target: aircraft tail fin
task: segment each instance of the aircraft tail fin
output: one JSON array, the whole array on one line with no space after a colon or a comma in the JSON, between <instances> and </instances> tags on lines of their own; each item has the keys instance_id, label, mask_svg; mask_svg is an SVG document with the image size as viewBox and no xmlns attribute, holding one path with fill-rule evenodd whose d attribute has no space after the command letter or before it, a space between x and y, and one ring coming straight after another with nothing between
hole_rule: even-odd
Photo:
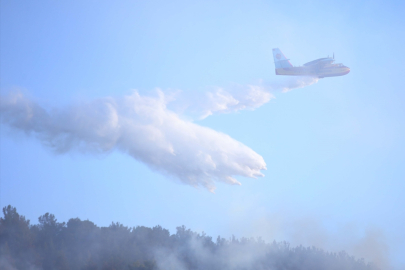
<instances>
[{"instance_id":1,"label":"aircraft tail fin","mask_svg":"<svg viewBox=\"0 0 405 270\"><path fill-rule=\"evenodd\" d=\"M275 66L276 69L281 68L288 68L293 67L291 63L289 61L281 51L280 49L276 48L274 48L273 51L273 55Z\"/></svg>"}]
</instances>

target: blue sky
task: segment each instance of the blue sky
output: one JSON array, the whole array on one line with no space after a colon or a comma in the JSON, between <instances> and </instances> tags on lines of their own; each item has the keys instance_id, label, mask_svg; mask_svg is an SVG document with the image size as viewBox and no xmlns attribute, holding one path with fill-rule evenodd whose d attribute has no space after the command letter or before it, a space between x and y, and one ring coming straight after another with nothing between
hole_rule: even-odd
<instances>
[{"instance_id":1,"label":"blue sky","mask_svg":"<svg viewBox=\"0 0 405 270\"><path fill-rule=\"evenodd\" d=\"M97 1L41 2L1 1L0 86L2 96L16 90L47 108L62 108L81 101L107 97L123 97L136 89L143 95L152 95L157 87L166 92L179 90L190 96L206 92L214 87L279 82L285 80L275 76L271 48L279 47L295 66L335 53L335 58L352 69L347 76L322 79L314 84L285 93L274 92L275 98L255 110L242 110L234 113L216 114L193 123L227 134L262 156L267 165L265 177L254 179L236 176L241 186L217 183L216 193L182 184L117 150L98 155L73 151L60 155L43 146L35 137L1 126L0 158L1 207L11 204L35 224L39 215L50 211L62 222L74 217L89 219L102 227L116 220L128 226L160 224L174 232L176 226L182 225L214 236L262 236L267 240L288 240L294 244L315 245L330 250L346 249L355 255L377 260L380 266L404 269L405 237L404 193L405 189L405 110L403 105L405 100L403 71L405 36L404 2L400 1L166 1Z\"/></svg>"}]
</instances>

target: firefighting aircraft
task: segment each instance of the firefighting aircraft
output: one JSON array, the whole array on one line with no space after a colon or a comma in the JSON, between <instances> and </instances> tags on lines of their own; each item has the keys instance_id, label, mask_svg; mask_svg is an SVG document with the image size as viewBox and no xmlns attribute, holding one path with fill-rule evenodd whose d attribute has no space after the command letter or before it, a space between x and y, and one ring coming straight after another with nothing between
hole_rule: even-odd
<instances>
[{"instance_id":1,"label":"firefighting aircraft","mask_svg":"<svg viewBox=\"0 0 405 270\"><path fill-rule=\"evenodd\" d=\"M334 60L334 54L332 59L329 57L325 58L321 58L307 63L302 66L294 67L290 62L278 48L273 49L273 54L275 65L275 71L276 75L304 76L312 76L320 78L346 75L350 72L350 68L345 66L342 64L333 64Z\"/></svg>"}]
</instances>

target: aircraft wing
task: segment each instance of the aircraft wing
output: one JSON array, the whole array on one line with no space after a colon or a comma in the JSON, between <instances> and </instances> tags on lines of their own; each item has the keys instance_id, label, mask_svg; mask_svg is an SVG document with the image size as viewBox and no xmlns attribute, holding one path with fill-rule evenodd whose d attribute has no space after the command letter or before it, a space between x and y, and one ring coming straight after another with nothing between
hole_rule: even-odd
<instances>
[{"instance_id":1,"label":"aircraft wing","mask_svg":"<svg viewBox=\"0 0 405 270\"><path fill-rule=\"evenodd\" d=\"M304 66L314 68L321 68L328 64L332 64L330 63L334 62L334 59L330 58L321 58L316 60L308 62L309 63L304 64Z\"/></svg>"}]
</instances>

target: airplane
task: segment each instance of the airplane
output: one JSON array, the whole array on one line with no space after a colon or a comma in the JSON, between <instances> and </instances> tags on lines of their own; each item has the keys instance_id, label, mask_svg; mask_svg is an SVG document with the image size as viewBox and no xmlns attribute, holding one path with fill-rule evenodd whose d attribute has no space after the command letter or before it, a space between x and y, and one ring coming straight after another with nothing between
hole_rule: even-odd
<instances>
[{"instance_id":1,"label":"airplane","mask_svg":"<svg viewBox=\"0 0 405 270\"><path fill-rule=\"evenodd\" d=\"M276 75L304 76L311 76L321 78L327 77L342 76L347 74L350 72L350 68L341 64L333 64L334 60L334 53L332 58L329 57L325 58L321 58L307 63L302 66L294 67L281 51L277 48L273 48L273 55L275 66L275 71Z\"/></svg>"}]
</instances>

